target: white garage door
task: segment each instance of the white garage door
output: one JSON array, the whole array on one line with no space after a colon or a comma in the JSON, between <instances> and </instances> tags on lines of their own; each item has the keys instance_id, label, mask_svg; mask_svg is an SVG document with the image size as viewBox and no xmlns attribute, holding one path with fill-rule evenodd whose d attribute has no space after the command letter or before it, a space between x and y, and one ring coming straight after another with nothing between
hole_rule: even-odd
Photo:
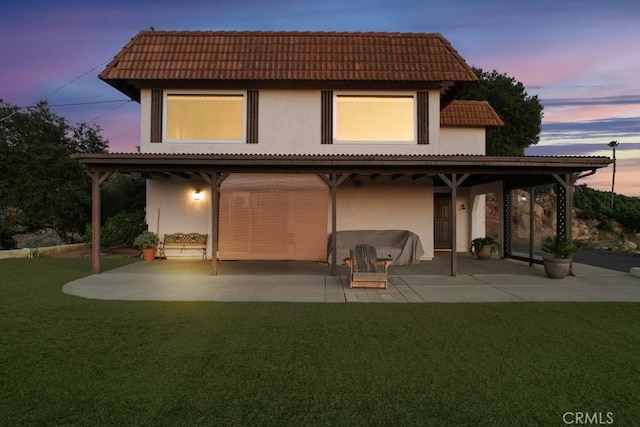
<instances>
[{"instance_id":1,"label":"white garage door","mask_svg":"<svg viewBox=\"0 0 640 427\"><path fill-rule=\"evenodd\" d=\"M315 175L285 174L232 174L221 184L219 235L219 260L308 260L327 261L327 226L329 195L328 188L322 179Z\"/></svg>"}]
</instances>

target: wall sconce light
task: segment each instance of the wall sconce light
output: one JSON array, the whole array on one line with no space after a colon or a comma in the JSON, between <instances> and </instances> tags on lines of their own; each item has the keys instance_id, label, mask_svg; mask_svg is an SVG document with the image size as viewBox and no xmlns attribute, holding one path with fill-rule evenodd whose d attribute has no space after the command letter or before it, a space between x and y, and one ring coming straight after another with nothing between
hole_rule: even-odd
<instances>
[{"instance_id":1,"label":"wall sconce light","mask_svg":"<svg viewBox=\"0 0 640 427\"><path fill-rule=\"evenodd\" d=\"M460 209L461 210L466 210L466 208L465 204L461 204Z\"/></svg>"},{"instance_id":2,"label":"wall sconce light","mask_svg":"<svg viewBox=\"0 0 640 427\"><path fill-rule=\"evenodd\" d=\"M193 199L194 201L198 201L202 200L202 194L200 190L201 189L196 189L194 193L193 194Z\"/></svg>"}]
</instances>

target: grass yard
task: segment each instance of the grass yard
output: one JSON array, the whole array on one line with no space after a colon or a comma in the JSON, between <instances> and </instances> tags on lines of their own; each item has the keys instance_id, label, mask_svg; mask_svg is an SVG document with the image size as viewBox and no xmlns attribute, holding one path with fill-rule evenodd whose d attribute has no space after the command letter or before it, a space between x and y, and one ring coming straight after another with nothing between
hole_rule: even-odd
<instances>
[{"instance_id":1,"label":"grass yard","mask_svg":"<svg viewBox=\"0 0 640 427\"><path fill-rule=\"evenodd\" d=\"M90 259L40 259L0 260L0 425L444 425L469 426L562 425L565 412L601 413L601 420L613 419L613 425L640 424L640 303L334 304L93 301L65 295L60 290L63 284L90 272ZM105 270L131 261L105 258L102 263Z\"/></svg>"}]
</instances>

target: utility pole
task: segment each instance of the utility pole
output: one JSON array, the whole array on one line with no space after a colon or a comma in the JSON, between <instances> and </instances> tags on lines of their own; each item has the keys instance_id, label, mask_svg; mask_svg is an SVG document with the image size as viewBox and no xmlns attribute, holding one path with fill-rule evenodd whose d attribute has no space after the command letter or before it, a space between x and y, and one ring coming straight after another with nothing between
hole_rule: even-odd
<instances>
[{"instance_id":1,"label":"utility pole","mask_svg":"<svg viewBox=\"0 0 640 427\"><path fill-rule=\"evenodd\" d=\"M616 148L619 144L616 140L608 142L608 146L612 148L613 152L613 170L612 183L611 198L610 207L613 212L614 202L614 192L615 186L616 164Z\"/></svg>"}]
</instances>

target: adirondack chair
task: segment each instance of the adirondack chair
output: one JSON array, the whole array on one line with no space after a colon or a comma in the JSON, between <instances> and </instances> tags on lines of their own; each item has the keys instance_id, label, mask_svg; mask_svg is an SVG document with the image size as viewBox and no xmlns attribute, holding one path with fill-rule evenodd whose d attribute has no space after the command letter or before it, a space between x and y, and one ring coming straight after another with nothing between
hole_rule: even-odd
<instances>
[{"instance_id":1,"label":"adirondack chair","mask_svg":"<svg viewBox=\"0 0 640 427\"><path fill-rule=\"evenodd\" d=\"M387 268L393 261L389 259L378 259L376 248L368 244L358 244L350 249L350 258L345 258L345 262L350 268L349 283L351 288L357 287L370 288L387 288Z\"/></svg>"}]
</instances>

